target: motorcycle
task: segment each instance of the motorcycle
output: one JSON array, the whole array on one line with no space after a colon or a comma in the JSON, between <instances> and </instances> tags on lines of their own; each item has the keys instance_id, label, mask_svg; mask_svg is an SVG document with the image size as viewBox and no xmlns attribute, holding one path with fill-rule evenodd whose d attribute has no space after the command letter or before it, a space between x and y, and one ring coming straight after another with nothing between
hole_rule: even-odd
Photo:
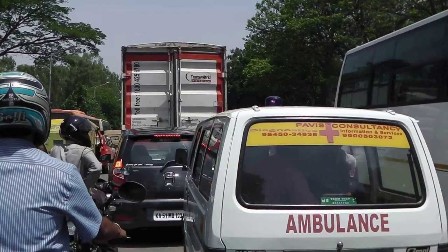
<instances>
[{"instance_id":1,"label":"motorcycle","mask_svg":"<svg viewBox=\"0 0 448 252\"><path fill-rule=\"evenodd\" d=\"M139 183L131 181L126 182L121 185L118 190L113 190L112 183L99 179L93 188L91 188L90 192L97 207L103 216L110 217L111 213L115 211L116 208L112 204L115 199L120 198L135 202L140 202L144 200L146 195L146 190L144 186ZM80 239L77 234L75 226L70 222L68 222L68 226L70 238L70 247L72 252L82 252L86 251L93 252L118 251L117 249L105 244L97 244L93 243L87 244L82 244ZM130 237L127 237L128 240Z\"/></svg>"}]
</instances>

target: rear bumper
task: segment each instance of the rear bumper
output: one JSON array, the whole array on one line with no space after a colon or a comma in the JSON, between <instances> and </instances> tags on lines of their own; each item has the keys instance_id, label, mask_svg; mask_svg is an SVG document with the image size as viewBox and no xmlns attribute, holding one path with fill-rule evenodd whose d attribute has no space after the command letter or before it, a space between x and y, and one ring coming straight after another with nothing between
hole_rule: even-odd
<instances>
[{"instance_id":1,"label":"rear bumper","mask_svg":"<svg viewBox=\"0 0 448 252\"><path fill-rule=\"evenodd\" d=\"M154 227L173 226L179 226L179 227L183 225L183 220L177 221L154 221L153 217L154 211L159 210L183 210L184 204L184 199L151 199L145 200L139 203L136 203L121 199L118 199L114 201L113 205L116 206L116 211L111 215L111 219L119 224L122 228L130 230L131 229Z\"/></svg>"}]
</instances>

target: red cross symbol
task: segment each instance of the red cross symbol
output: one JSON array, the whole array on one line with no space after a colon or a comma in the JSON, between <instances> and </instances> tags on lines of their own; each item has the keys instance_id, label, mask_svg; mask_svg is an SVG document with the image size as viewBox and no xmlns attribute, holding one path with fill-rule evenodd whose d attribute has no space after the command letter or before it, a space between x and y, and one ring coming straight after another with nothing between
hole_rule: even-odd
<instances>
[{"instance_id":1,"label":"red cross symbol","mask_svg":"<svg viewBox=\"0 0 448 252\"><path fill-rule=\"evenodd\" d=\"M328 143L334 143L334 136L339 136L339 131L337 130L333 130L332 128L332 124L330 123L325 123L325 130L320 130L319 133L322 136L326 136L327 138Z\"/></svg>"}]
</instances>

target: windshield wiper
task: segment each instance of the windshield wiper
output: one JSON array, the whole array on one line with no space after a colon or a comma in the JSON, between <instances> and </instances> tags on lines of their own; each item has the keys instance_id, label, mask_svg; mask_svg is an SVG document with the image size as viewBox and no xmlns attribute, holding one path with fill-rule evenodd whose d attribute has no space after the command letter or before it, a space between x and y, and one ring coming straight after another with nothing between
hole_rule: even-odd
<instances>
[{"instance_id":1,"label":"windshield wiper","mask_svg":"<svg viewBox=\"0 0 448 252\"><path fill-rule=\"evenodd\" d=\"M164 170L171 166L176 165L176 161L175 160L171 160L171 161L166 162L162 168L160 169L160 173L164 172Z\"/></svg>"}]
</instances>

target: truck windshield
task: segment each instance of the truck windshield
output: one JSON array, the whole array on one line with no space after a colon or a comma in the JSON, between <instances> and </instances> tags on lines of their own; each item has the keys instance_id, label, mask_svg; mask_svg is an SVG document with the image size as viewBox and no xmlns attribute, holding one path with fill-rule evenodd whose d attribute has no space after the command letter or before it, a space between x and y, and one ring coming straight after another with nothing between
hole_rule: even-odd
<instances>
[{"instance_id":1,"label":"truck windshield","mask_svg":"<svg viewBox=\"0 0 448 252\"><path fill-rule=\"evenodd\" d=\"M423 200L424 188L418 163L404 129L396 125L364 123L330 122L283 122L262 122L253 124L247 129L243 153L241 158L238 176L237 195L240 203L249 207L256 206L301 205L368 205L373 204L382 206L391 205L416 205Z\"/></svg>"}]
</instances>

